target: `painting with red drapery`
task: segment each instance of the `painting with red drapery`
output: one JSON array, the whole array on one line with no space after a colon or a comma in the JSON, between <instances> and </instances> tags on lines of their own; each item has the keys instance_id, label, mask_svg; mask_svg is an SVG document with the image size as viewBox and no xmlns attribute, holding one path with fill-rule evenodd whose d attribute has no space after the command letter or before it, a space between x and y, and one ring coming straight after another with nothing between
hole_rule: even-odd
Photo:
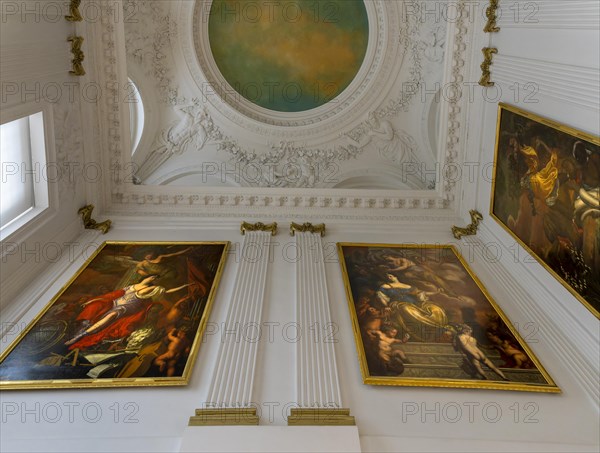
<instances>
[{"instance_id":1,"label":"painting with red drapery","mask_svg":"<svg viewBox=\"0 0 600 453\"><path fill-rule=\"evenodd\" d=\"M46 307L0 357L0 389L63 387L153 385L181 385L187 383L220 278L228 246L227 242L173 243L124 243L113 242L105 244L91 257L70 282Z\"/></svg>"}]
</instances>

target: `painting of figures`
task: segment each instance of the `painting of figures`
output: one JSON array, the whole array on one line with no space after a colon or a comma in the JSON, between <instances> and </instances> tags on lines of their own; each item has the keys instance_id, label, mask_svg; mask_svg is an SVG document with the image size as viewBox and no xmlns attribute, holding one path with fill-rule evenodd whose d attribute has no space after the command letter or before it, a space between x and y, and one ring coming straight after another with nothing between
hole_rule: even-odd
<instances>
[{"instance_id":1,"label":"painting of figures","mask_svg":"<svg viewBox=\"0 0 600 453\"><path fill-rule=\"evenodd\" d=\"M422 246L342 243L338 245L363 379L366 384L500 389L545 392L560 392L558 388L525 343L481 284L452 246ZM527 329L536 342L534 325Z\"/></svg>"},{"instance_id":2,"label":"painting of figures","mask_svg":"<svg viewBox=\"0 0 600 453\"><path fill-rule=\"evenodd\" d=\"M495 163L494 186L492 192L491 215L522 245L543 265L561 281L596 317L600 316L600 137L592 136L505 104L501 104L499 110Z\"/></svg>"},{"instance_id":3,"label":"painting of figures","mask_svg":"<svg viewBox=\"0 0 600 453\"><path fill-rule=\"evenodd\" d=\"M228 246L227 242L169 243L133 243L109 242L102 245L63 289L13 342L0 357L0 389L174 385L187 384L222 271Z\"/></svg>"}]
</instances>

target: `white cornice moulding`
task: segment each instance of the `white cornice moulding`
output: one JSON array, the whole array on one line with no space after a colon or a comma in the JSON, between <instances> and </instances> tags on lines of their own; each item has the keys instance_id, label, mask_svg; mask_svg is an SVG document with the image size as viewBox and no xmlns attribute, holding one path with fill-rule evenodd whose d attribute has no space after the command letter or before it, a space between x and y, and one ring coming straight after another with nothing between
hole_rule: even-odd
<instances>
[{"instance_id":1,"label":"white cornice moulding","mask_svg":"<svg viewBox=\"0 0 600 453\"><path fill-rule=\"evenodd\" d=\"M202 213L194 212L177 214L167 213L151 215L153 213L117 214L108 212L94 216L100 220L110 218L113 223L111 233L122 233L130 230L137 231L155 231L159 234L174 230L214 230L239 232L240 224L249 217L239 213L221 217L203 216ZM414 216L401 221L375 222L367 218L354 220L350 222L346 219L333 219L327 222L329 235L343 235L347 233L377 233L412 235L420 237L424 234L439 236L447 236L447 242L455 242L451 234L452 225L465 226L469 222L465 219L451 216L437 220L430 217L425 217L423 213L415 212ZM296 214L290 216L285 213L279 212L272 215L263 217L278 223L283 230L287 230L291 222L307 217L307 212L299 209ZM419 224L419 220L425 220L425 223Z\"/></svg>"}]
</instances>

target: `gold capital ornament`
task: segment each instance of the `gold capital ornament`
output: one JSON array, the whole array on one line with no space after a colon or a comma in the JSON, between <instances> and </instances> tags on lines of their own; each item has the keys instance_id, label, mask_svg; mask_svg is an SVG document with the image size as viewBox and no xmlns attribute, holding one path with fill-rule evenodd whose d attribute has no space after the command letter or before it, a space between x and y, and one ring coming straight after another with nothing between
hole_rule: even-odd
<instances>
[{"instance_id":1,"label":"gold capital ornament","mask_svg":"<svg viewBox=\"0 0 600 453\"><path fill-rule=\"evenodd\" d=\"M278 229L277 223L265 224L260 222L252 224L247 222L243 222L240 227L240 231L243 236L246 232L259 231L270 231L272 234L272 236L276 236Z\"/></svg>"},{"instance_id":2,"label":"gold capital ornament","mask_svg":"<svg viewBox=\"0 0 600 453\"><path fill-rule=\"evenodd\" d=\"M326 230L326 225L324 224L314 225L310 223L299 224L292 222L290 226L290 235L294 237L296 232L301 232L320 233L321 237L325 236Z\"/></svg>"}]
</instances>

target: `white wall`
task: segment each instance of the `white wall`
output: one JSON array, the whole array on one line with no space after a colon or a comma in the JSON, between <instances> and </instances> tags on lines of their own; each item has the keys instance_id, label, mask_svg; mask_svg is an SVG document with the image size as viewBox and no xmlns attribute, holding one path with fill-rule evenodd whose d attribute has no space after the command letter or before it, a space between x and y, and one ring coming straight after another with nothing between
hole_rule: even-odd
<instances>
[{"instance_id":1,"label":"white wall","mask_svg":"<svg viewBox=\"0 0 600 453\"><path fill-rule=\"evenodd\" d=\"M356 417L363 448L370 451L465 450L597 451L599 446L598 371L600 335L598 321L538 264L512 260L509 248L513 242L488 216L490 185L480 177L476 184L464 184L462 211L476 207L487 216L471 258L466 242L461 244L468 261L511 320L523 326L531 322L537 329L537 342L529 344L564 393L560 395L470 390L363 386L339 266L331 244L337 241L450 243L449 223L421 224L410 221L392 228L341 222L328 224L326 255L335 258L326 264L333 320L339 327L336 348L343 399ZM188 387L4 392L0 393L2 451L177 451L189 416L205 401L219 343L218 335L212 335L202 346ZM509 20L510 9L499 24L504 30L492 37L480 33L474 46L472 80L479 79L480 49L490 40L500 51L491 75L504 90L502 100L595 134L600 120L594 88L585 99L575 95L582 71L599 71L597 1L522 1L539 6L538 23L528 24ZM109 240L229 240L240 245L239 220L161 217L115 218L115 228L107 236L82 231L75 211L95 194L79 182L73 186L65 185L60 193L60 207L50 223L36 231L26 250L41 248L26 260L19 254L2 257L1 296L2 324L18 320L17 330L33 318L85 260L82 256L74 260L65 252L59 257L41 251L47 243L63 244L74 238L79 246ZM254 398L263 410L261 424L285 425L284 405L294 402L295 344L283 338L282 326L294 321L294 280L293 239L286 235L289 219L282 219L269 280L263 321L274 323L274 341L269 342L267 324L259 350ZM66 74L71 64L66 39L74 27L64 22L36 21L35 16L9 16L0 28L2 60L1 82L19 80L66 83L74 80ZM82 116L93 137L98 131L88 116L95 106L62 101L54 105L57 142L58 159L80 161L84 145L87 162L95 162L89 138L81 142L78 121ZM471 132L465 161L492 162L497 105L477 97L470 107ZM223 322L238 262L234 252L229 257L210 321ZM506 63L515 64L519 57L537 58L555 79L541 73L532 80L513 77ZM514 102L509 86L514 82L539 84L538 103ZM490 242L499 246L503 256L497 263L480 253ZM453 424L451 408L462 407L462 416ZM21 96L4 103L2 107L21 103ZM10 344L10 336L0 339L2 350ZM405 409L417 406L419 413L410 416ZM499 407L503 413L496 422L493 409ZM467 406L478 403L471 418ZM103 414L94 422L98 406ZM63 412L55 421L57 405ZM18 52L26 52L31 58L21 58ZM73 406L73 418L69 417L68 405ZM269 406L273 408L273 420L269 419ZM425 416L421 409L433 410Z\"/></svg>"},{"instance_id":2,"label":"white wall","mask_svg":"<svg viewBox=\"0 0 600 453\"><path fill-rule=\"evenodd\" d=\"M84 184L86 179L90 182L97 178L98 165L89 161L88 173L84 170L83 155L84 147L81 118L81 80L69 74L72 56L67 38L75 33L75 26L64 19L68 2L3 1L1 5L0 29L1 91L0 107L4 113L23 110L42 111L48 124L46 149L52 151L45 166L37 167L35 178L49 184L51 206L40 218L3 240L0 253L2 270L0 277L2 287L0 305L4 317L19 317L29 305L17 306L12 303L14 296L25 289L31 291L35 288L26 288L30 280L44 272L49 262L56 261L69 242L80 234L82 226L76 212L86 202ZM28 166L19 165L20 173L14 177L30 178Z\"/></svg>"},{"instance_id":3,"label":"white wall","mask_svg":"<svg viewBox=\"0 0 600 453\"><path fill-rule=\"evenodd\" d=\"M541 451L562 450L594 451L598 446L598 408L574 372L568 354L558 350L552 342L553 326L541 325L521 312L504 277L505 269L476 255L469 256L469 247L462 243L461 250L496 300L514 322L524 325L531 321L540 329L529 344L564 393L560 395L476 390L366 386L362 383L341 273L333 245L336 241L452 243L448 225L421 226L408 224L396 229L365 229L355 225L331 224L325 240L326 266L333 321L338 327L336 349L343 399L356 418L363 448L370 451L433 450L481 450L496 451L505 449ZM108 450L155 451L177 451L188 419L206 398L219 344L219 335L210 335L202 345L189 386L180 388L105 389L2 392L3 417L2 432L3 451L104 451ZM268 325L264 323L263 336L259 348L254 397L262 412L261 425L285 425L284 405L295 403L295 343L285 339L283 327L294 320L295 241L287 235L288 222L281 220L279 233L274 239L273 255L262 321L272 323L273 337L269 342ZM210 321L219 324L224 321L239 258L234 251L241 243L238 221L231 221L200 225L197 220L163 219L170 227L160 226L160 220L116 218L114 230L102 238L88 232L79 239L81 243L113 240L231 240L234 246L228 259ZM27 323L69 278L84 259L80 258L67 267L51 266L62 272L56 282L22 321ZM78 403L71 421L66 406L71 403ZM91 421L98 406L103 413L95 423ZM62 415L54 422L56 406L62 407ZM415 403L420 410L415 415L407 411ZM132 423L126 423L123 417L134 412ZM458 406L464 410L459 418L453 410ZM475 404L472 416L468 410L470 404ZM420 409L433 410L427 416ZM7 347L8 339L3 339L2 347ZM82 413L85 404L89 413Z\"/></svg>"}]
</instances>

